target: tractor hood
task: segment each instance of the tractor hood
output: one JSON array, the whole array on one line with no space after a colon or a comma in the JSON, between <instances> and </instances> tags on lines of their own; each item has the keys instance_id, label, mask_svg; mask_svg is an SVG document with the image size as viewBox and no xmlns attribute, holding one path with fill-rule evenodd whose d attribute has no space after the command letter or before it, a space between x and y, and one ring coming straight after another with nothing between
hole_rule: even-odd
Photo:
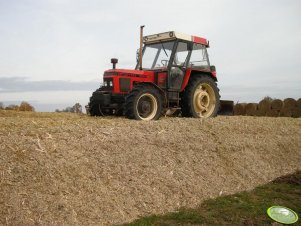
<instances>
[{"instance_id":1,"label":"tractor hood","mask_svg":"<svg viewBox=\"0 0 301 226\"><path fill-rule=\"evenodd\" d=\"M122 69L111 69L104 72L104 77L109 76L118 76L135 77L144 77L142 78L150 77L154 75L154 71L135 70Z\"/></svg>"}]
</instances>

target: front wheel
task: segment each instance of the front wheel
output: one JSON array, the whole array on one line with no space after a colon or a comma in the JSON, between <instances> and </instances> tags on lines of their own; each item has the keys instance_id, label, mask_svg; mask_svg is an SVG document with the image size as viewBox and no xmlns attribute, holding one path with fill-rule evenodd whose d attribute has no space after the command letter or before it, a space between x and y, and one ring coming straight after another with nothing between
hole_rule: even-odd
<instances>
[{"instance_id":1,"label":"front wheel","mask_svg":"<svg viewBox=\"0 0 301 226\"><path fill-rule=\"evenodd\" d=\"M125 113L128 118L133 119L148 121L151 120L156 120L160 117L162 110L162 101L161 96L158 90L150 85L144 84L140 84L142 85L137 85L126 98L125 109Z\"/></svg>"},{"instance_id":2,"label":"front wheel","mask_svg":"<svg viewBox=\"0 0 301 226\"><path fill-rule=\"evenodd\" d=\"M198 76L192 77L189 83L182 94L181 101L182 115L188 117L205 118L212 117L216 116L220 106L220 98L219 91L215 82L211 77L205 76Z\"/></svg>"},{"instance_id":3,"label":"front wheel","mask_svg":"<svg viewBox=\"0 0 301 226\"><path fill-rule=\"evenodd\" d=\"M91 102L93 103L89 104L90 111L90 115L93 116L109 116L114 115L114 110L112 109L101 108L101 105L100 104L96 102Z\"/></svg>"},{"instance_id":4,"label":"front wheel","mask_svg":"<svg viewBox=\"0 0 301 226\"><path fill-rule=\"evenodd\" d=\"M98 104L93 101L89 103L89 107L90 115L93 116L101 116L101 114L99 104Z\"/></svg>"}]
</instances>

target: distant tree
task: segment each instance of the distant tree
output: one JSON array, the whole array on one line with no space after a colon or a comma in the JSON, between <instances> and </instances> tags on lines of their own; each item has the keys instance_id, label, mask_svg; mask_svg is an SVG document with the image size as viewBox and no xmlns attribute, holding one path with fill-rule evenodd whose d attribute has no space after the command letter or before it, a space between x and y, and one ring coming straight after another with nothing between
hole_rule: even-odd
<instances>
[{"instance_id":1,"label":"distant tree","mask_svg":"<svg viewBox=\"0 0 301 226\"><path fill-rule=\"evenodd\" d=\"M71 107L67 107L65 110L65 112L73 112L73 108Z\"/></svg>"},{"instance_id":2,"label":"distant tree","mask_svg":"<svg viewBox=\"0 0 301 226\"><path fill-rule=\"evenodd\" d=\"M35 111L34 107L28 103L24 101L22 102L21 103L19 107L19 111Z\"/></svg>"},{"instance_id":3,"label":"distant tree","mask_svg":"<svg viewBox=\"0 0 301 226\"><path fill-rule=\"evenodd\" d=\"M4 109L4 105L1 101L0 104L0 109Z\"/></svg>"},{"instance_id":4,"label":"distant tree","mask_svg":"<svg viewBox=\"0 0 301 226\"><path fill-rule=\"evenodd\" d=\"M272 101L274 99L269 96L265 96L262 100L268 101Z\"/></svg>"},{"instance_id":5,"label":"distant tree","mask_svg":"<svg viewBox=\"0 0 301 226\"><path fill-rule=\"evenodd\" d=\"M12 105L8 105L6 108L5 106L5 110L19 110L19 106L17 105L11 104Z\"/></svg>"},{"instance_id":6,"label":"distant tree","mask_svg":"<svg viewBox=\"0 0 301 226\"><path fill-rule=\"evenodd\" d=\"M61 110L57 109L56 108L56 112L72 112L72 107L67 107Z\"/></svg>"},{"instance_id":7,"label":"distant tree","mask_svg":"<svg viewBox=\"0 0 301 226\"><path fill-rule=\"evenodd\" d=\"M77 113L82 113L82 106L78 103L76 103L72 108L72 112Z\"/></svg>"},{"instance_id":8,"label":"distant tree","mask_svg":"<svg viewBox=\"0 0 301 226\"><path fill-rule=\"evenodd\" d=\"M57 109L56 108L55 112L65 112L78 113L82 113L82 106L78 103L77 103L72 107L66 107L66 108L61 110Z\"/></svg>"}]
</instances>

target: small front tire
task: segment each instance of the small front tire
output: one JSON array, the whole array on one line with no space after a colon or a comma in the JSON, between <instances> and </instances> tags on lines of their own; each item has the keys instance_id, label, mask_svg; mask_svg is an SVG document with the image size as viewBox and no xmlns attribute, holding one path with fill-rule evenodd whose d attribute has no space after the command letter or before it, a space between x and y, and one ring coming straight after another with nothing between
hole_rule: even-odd
<instances>
[{"instance_id":1,"label":"small front tire","mask_svg":"<svg viewBox=\"0 0 301 226\"><path fill-rule=\"evenodd\" d=\"M138 84L129 94L126 99L125 106L125 114L128 118L132 119L148 121L152 120L156 120L161 116L162 110L162 98L158 90L154 87L150 85L146 84Z\"/></svg>"}]
</instances>

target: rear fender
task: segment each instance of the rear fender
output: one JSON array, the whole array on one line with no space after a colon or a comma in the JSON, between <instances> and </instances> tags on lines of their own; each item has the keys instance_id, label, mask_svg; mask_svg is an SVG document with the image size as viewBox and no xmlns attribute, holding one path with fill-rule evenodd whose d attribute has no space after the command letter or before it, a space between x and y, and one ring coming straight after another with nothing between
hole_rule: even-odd
<instances>
[{"instance_id":1,"label":"rear fender","mask_svg":"<svg viewBox=\"0 0 301 226\"><path fill-rule=\"evenodd\" d=\"M200 76L200 74L204 74L209 75L214 81L218 81L217 80L216 75L208 71L204 71L194 70L190 68L189 67L186 71L183 81L181 88L181 92L185 89L189 82L191 76Z\"/></svg>"}]
</instances>

